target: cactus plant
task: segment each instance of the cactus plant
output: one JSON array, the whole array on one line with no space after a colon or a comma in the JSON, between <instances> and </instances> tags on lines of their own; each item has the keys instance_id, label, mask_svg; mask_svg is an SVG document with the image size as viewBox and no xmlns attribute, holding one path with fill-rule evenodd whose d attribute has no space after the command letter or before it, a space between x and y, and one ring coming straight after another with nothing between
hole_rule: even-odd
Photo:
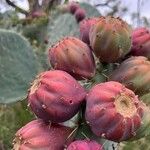
<instances>
[{"instance_id":1,"label":"cactus plant","mask_svg":"<svg viewBox=\"0 0 150 150\"><path fill-rule=\"evenodd\" d=\"M0 91L0 103L11 103L25 98L27 94L27 92L26 92L31 81L39 71L41 69L39 63L38 63L34 53L28 41L20 35L14 32L4 30L0 30L0 73L1 71L0 78L1 78L0 83L1 86Z\"/></svg>"}]
</instances>

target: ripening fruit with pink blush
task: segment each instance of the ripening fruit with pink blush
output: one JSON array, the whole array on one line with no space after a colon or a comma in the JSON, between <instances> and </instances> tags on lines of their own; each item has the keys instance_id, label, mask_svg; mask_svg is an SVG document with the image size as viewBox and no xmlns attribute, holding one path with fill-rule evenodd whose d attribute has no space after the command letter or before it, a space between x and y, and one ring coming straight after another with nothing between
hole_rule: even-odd
<instances>
[{"instance_id":1,"label":"ripening fruit with pink blush","mask_svg":"<svg viewBox=\"0 0 150 150\"><path fill-rule=\"evenodd\" d=\"M97 58L102 62L110 63L118 61L119 59L124 57L124 56L130 52L131 44L131 29L129 25L124 21L120 18L115 18L111 16L102 17L104 16L100 17L99 17L98 21L91 27L89 34L90 42L90 46L91 46L93 51Z\"/></svg>"},{"instance_id":2,"label":"ripening fruit with pink blush","mask_svg":"<svg viewBox=\"0 0 150 150\"><path fill-rule=\"evenodd\" d=\"M142 27L140 27L138 28L134 30L133 29L132 36L132 41L131 54L135 56L144 56L148 58L150 58L150 30L148 28Z\"/></svg>"},{"instance_id":3,"label":"ripening fruit with pink blush","mask_svg":"<svg viewBox=\"0 0 150 150\"><path fill-rule=\"evenodd\" d=\"M49 49L49 59L51 64L54 69L63 70L67 72L73 76L77 79L79 79L92 78L95 74L95 63L93 55L89 47L83 42L77 38L73 37L66 37L59 42L53 47Z\"/></svg>"},{"instance_id":4,"label":"ripening fruit with pink blush","mask_svg":"<svg viewBox=\"0 0 150 150\"><path fill-rule=\"evenodd\" d=\"M65 147L69 144L70 144L73 139L73 136L70 136L73 130L72 128L57 124L55 124L45 123L43 120L39 119L38 120L34 120L30 122L20 129L19 129L15 135L15 138L13 142L13 150L64 150Z\"/></svg>"},{"instance_id":5,"label":"ripening fruit with pink blush","mask_svg":"<svg viewBox=\"0 0 150 150\"><path fill-rule=\"evenodd\" d=\"M118 82L110 81L111 82L107 82L99 84L98 84L92 88L86 98L86 110L85 114L86 120L94 134L100 137L106 138L106 139L118 142L127 140L136 135L136 131L138 130L141 125L141 119L143 115L143 108L138 98L134 93L134 92L126 88L125 86Z\"/></svg>"},{"instance_id":6,"label":"ripening fruit with pink blush","mask_svg":"<svg viewBox=\"0 0 150 150\"><path fill-rule=\"evenodd\" d=\"M96 141L86 140L77 140L73 142L68 146L67 150L103 150L102 146L98 143Z\"/></svg>"},{"instance_id":7,"label":"ripening fruit with pink blush","mask_svg":"<svg viewBox=\"0 0 150 150\"><path fill-rule=\"evenodd\" d=\"M74 14L77 10L78 8L79 10L80 6L79 4L75 2L71 2L68 6L68 7L70 11L70 13Z\"/></svg>"},{"instance_id":8,"label":"ripening fruit with pink blush","mask_svg":"<svg viewBox=\"0 0 150 150\"><path fill-rule=\"evenodd\" d=\"M46 121L49 121L57 123L66 121L73 117L79 110L81 105L84 100L86 95L86 91L84 89L72 76L67 73L63 71L57 70L50 70L52 71L47 71L40 74L34 81L29 91L28 96L28 103L31 109L37 117L38 117Z\"/></svg>"}]
</instances>

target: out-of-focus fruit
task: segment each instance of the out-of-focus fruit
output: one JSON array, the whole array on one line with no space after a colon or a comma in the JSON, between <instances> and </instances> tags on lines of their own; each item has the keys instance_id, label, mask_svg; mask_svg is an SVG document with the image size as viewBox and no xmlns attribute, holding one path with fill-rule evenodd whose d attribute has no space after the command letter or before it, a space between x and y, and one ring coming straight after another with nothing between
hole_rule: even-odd
<instances>
[{"instance_id":1,"label":"out-of-focus fruit","mask_svg":"<svg viewBox=\"0 0 150 150\"><path fill-rule=\"evenodd\" d=\"M87 123L90 125L91 129L95 135L114 141L118 142L130 139L131 137L136 136L136 132L139 128L141 125L141 119L143 115L143 111L141 103L135 95L134 92L128 89L123 85L117 82L111 81L99 84L93 87L89 92L89 93L86 98L87 103L86 106L86 110L85 115Z\"/></svg>"},{"instance_id":2,"label":"out-of-focus fruit","mask_svg":"<svg viewBox=\"0 0 150 150\"><path fill-rule=\"evenodd\" d=\"M86 16L86 13L84 9L80 8L78 9L77 9L75 13L75 17L77 21L78 22L82 21Z\"/></svg>"},{"instance_id":3,"label":"out-of-focus fruit","mask_svg":"<svg viewBox=\"0 0 150 150\"><path fill-rule=\"evenodd\" d=\"M28 97L28 101L29 105L34 113L36 114L36 116L46 121L56 122L57 123L66 121L73 117L79 110L82 102L85 99L86 93L84 89L72 76L67 73L63 71L55 70L50 70L52 71L48 71L41 73L33 83L29 91Z\"/></svg>"},{"instance_id":4,"label":"out-of-focus fruit","mask_svg":"<svg viewBox=\"0 0 150 150\"><path fill-rule=\"evenodd\" d=\"M79 10L80 6L79 4L75 2L71 2L68 6L68 7L70 11L70 13L75 14L75 13L77 10L78 8Z\"/></svg>"},{"instance_id":5,"label":"out-of-focus fruit","mask_svg":"<svg viewBox=\"0 0 150 150\"><path fill-rule=\"evenodd\" d=\"M109 16L105 17L100 17L96 24L92 26L92 27L89 34L90 40L90 44L95 54L100 60L100 61L109 63L117 61L118 59L123 57L130 51L131 43L131 30L127 23L123 21L123 20L119 18L116 18Z\"/></svg>"}]
</instances>

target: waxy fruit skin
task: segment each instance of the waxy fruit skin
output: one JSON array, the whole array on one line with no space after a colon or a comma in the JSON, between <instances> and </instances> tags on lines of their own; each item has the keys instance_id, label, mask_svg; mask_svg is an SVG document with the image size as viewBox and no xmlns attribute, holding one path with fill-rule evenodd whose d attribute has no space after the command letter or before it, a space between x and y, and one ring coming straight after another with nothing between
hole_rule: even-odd
<instances>
[{"instance_id":1,"label":"waxy fruit skin","mask_svg":"<svg viewBox=\"0 0 150 150\"><path fill-rule=\"evenodd\" d=\"M138 98L134 93L134 92L128 89L123 85L117 82L111 81L110 82L106 82L104 83L98 84L92 88L86 98L86 109L85 116L86 120L94 134L100 137L106 138L106 139L118 142L130 139L131 137L136 136L136 132L139 128L141 125L141 119L143 115L143 111L142 106Z\"/></svg>"},{"instance_id":2,"label":"waxy fruit skin","mask_svg":"<svg viewBox=\"0 0 150 150\"><path fill-rule=\"evenodd\" d=\"M67 73L63 71L57 70L50 70L52 71L48 71L41 73L33 83L29 91L28 96L28 104L33 112L34 112L36 116L46 121L50 121L56 123L58 123L66 121L73 117L79 110L81 105L84 100L86 95L86 91L84 89L72 76Z\"/></svg>"},{"instance_id":3,"label":"waxy fruit skin","mask_svg":"<svg viewBox=\"0 0 150 150\"><path fill-rule=\"evenodd\" d=\"M51 64L54 69L63 70L67 72L73 76L78 79L90 78L94 76L95 74L95 64L93 55L90 49L85 43L78 39L74 37L66 37L59 42L53 47L49 49L49 59Z\"/></svg>"},{"instance_id":4,"label":"waxy fruit skin","mask_svg":"<svg viewBox=\"0 0 150 150\"><path fill-rule=\"evenodd\" d=\"M65 150L63 149L67 146L66 145L70 144L73 139L73 137L67 138L69 137L73 130L73 129L62 125L56 124L46 123L42 120L41 119L37 119L30 122L20 129L19 129L15 135L14 144L13 150Z\"/></svg>"}]
</instances>

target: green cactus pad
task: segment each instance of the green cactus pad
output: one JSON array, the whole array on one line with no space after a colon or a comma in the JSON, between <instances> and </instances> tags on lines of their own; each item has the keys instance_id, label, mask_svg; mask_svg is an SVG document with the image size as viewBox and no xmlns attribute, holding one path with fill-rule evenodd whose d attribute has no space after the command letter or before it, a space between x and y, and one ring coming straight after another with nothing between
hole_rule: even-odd
<instances>
[{"instance_id":1,"label":"green cactus pad","mask_svg":"<svg viewBox=\"0 0 150 150\"><path fill-rule=\"evenodd\" d=\"M18 34L14 32L4 30L0 30L0 86L0 103L9 103L17 101L22 99L26 97L26 95L29 84L38 72L38 68L39 66L37 62L31 47L27 41L21 36Z\"/></svg>"}]
</instances>

